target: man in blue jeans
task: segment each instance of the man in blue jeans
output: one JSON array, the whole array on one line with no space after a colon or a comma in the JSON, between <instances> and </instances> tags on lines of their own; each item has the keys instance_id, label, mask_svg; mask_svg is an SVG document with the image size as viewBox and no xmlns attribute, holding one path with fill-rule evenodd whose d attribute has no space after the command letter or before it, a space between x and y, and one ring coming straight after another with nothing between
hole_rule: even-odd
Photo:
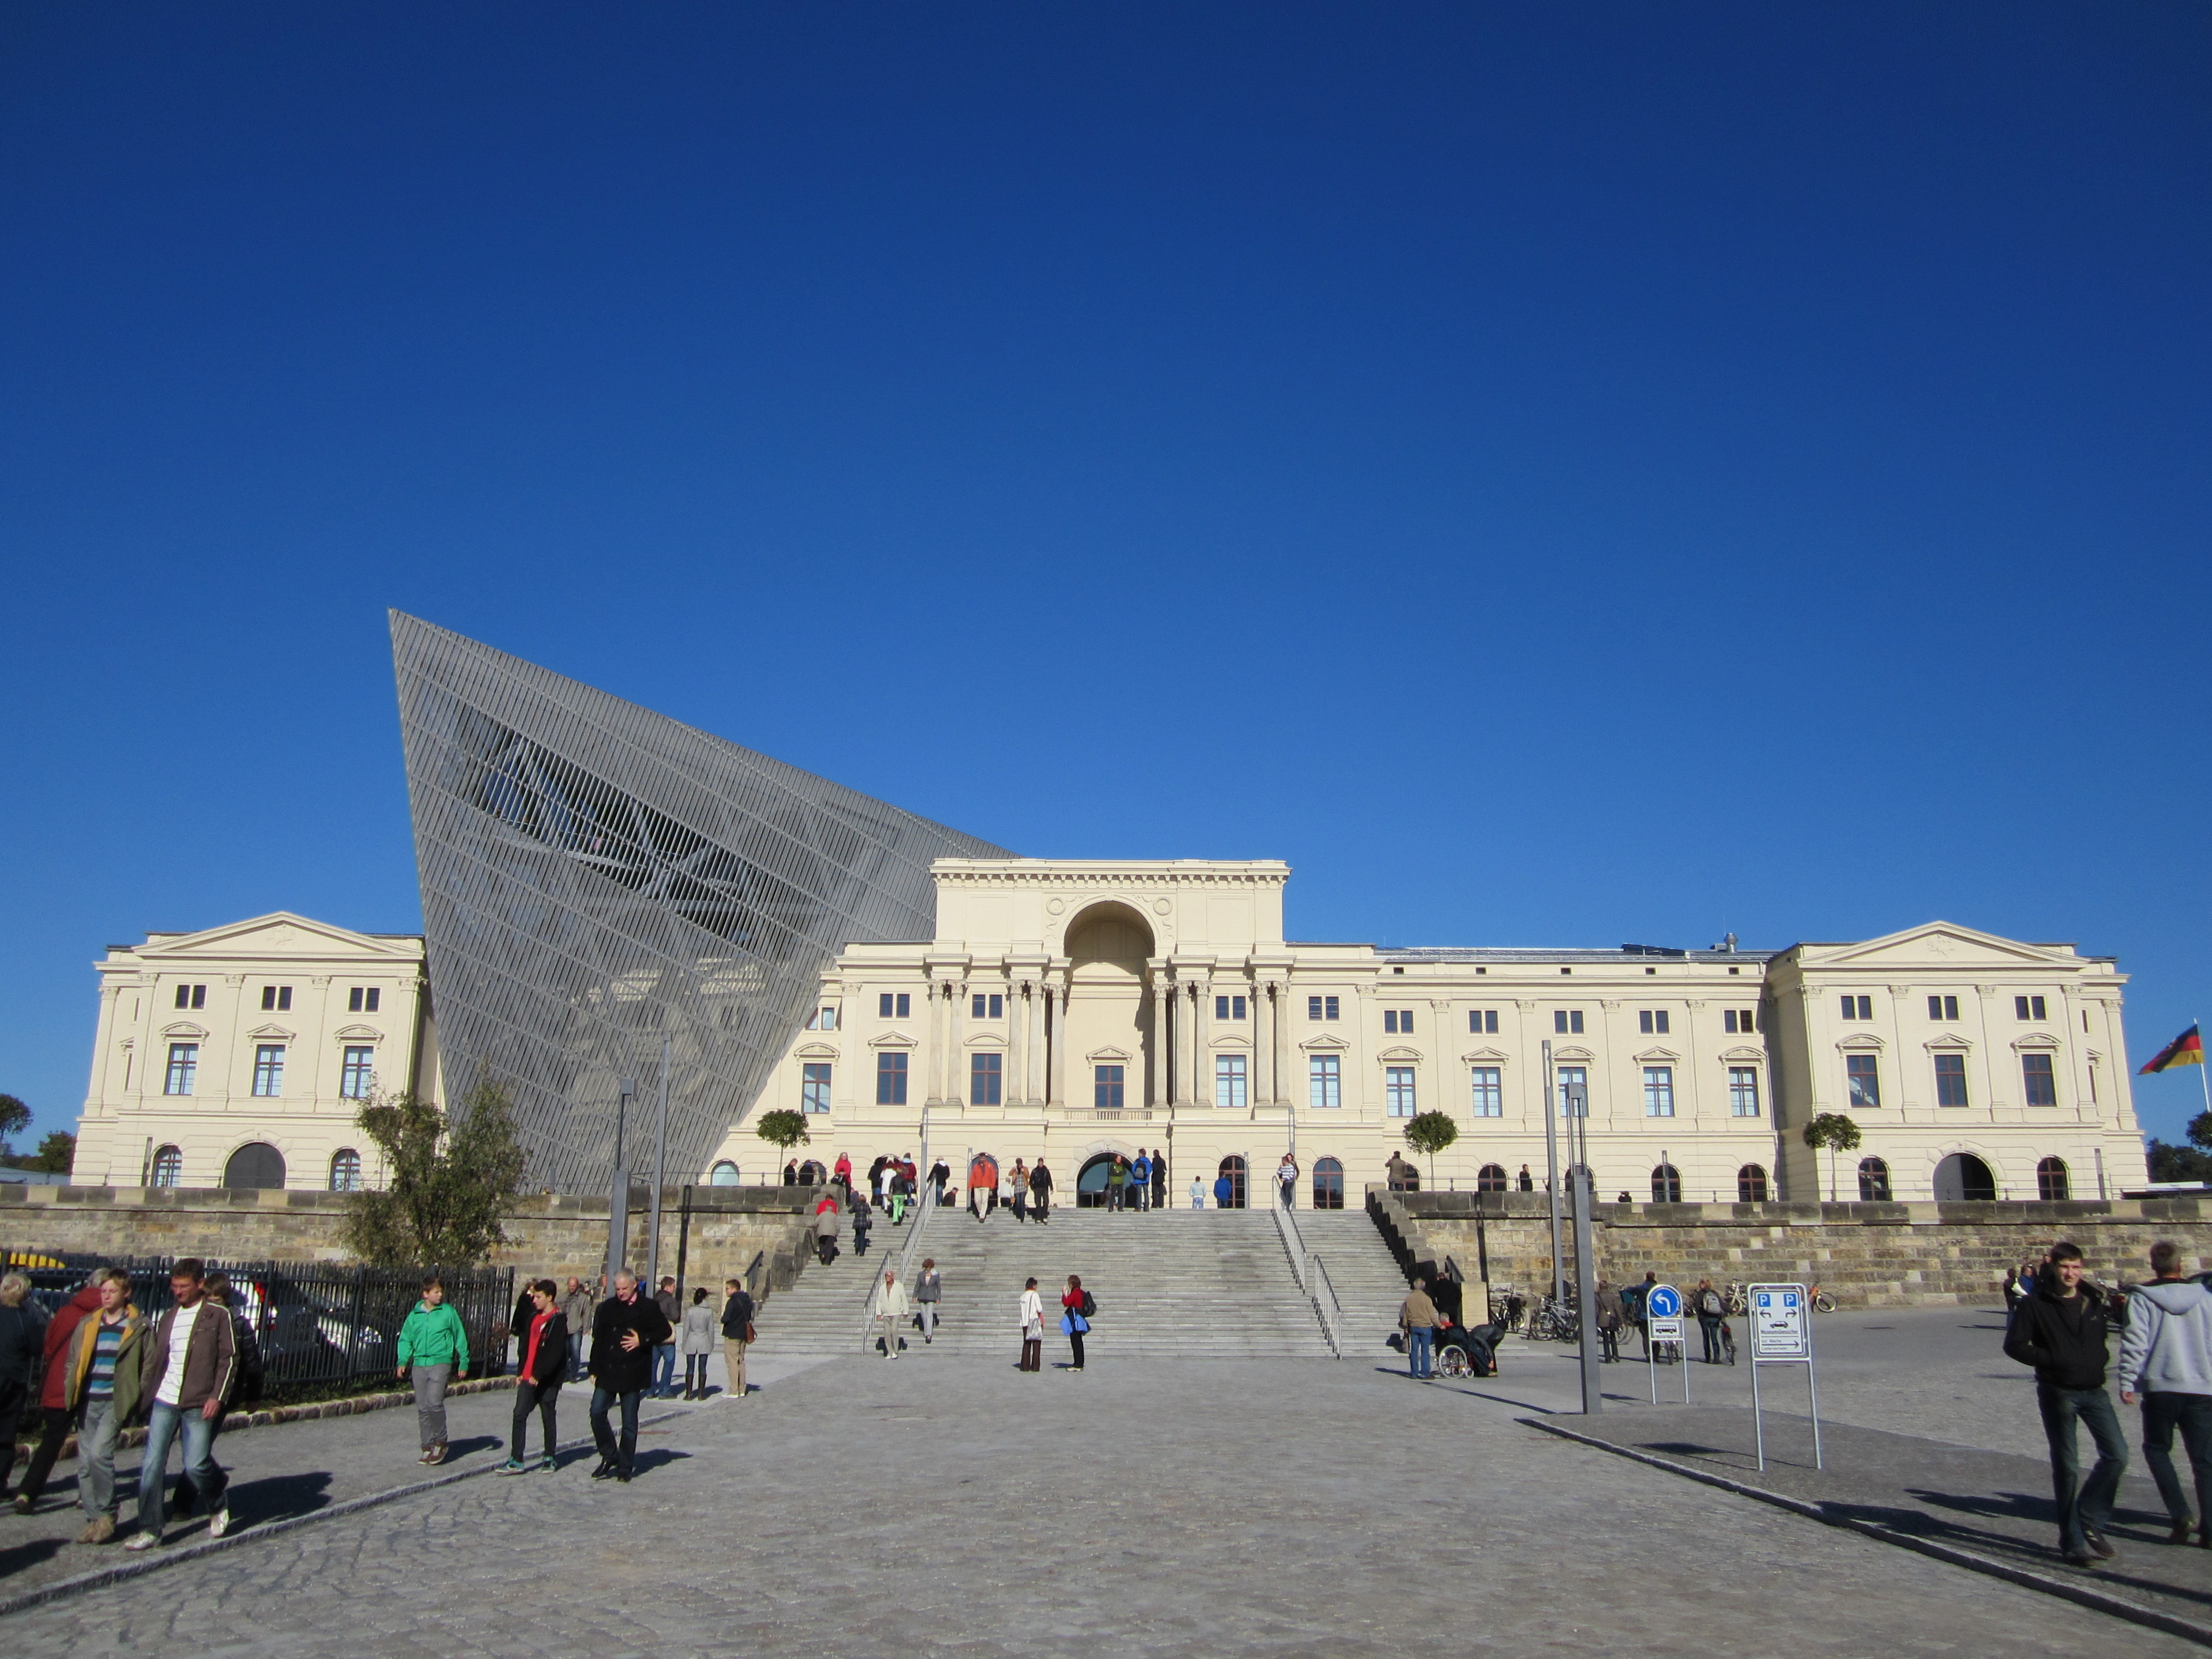
<instances>
[{"instance_id":1,"label":"man in blue jeans","mask_svg":"<svg viewBox=\"0 0 2212 1659\"><path fill-rule=\"evenodd\" d=\"M2021 1301L2008 1322L2003 1348L2008 1356L2036 1370L2038 1401L2050 1451L2063 1556L2071 1565L2089 1566L2118 1555L2104 1533L2128 1458L2113 1403L2105 1387L2112 1310L2101 1293L2084 1282L2085 1268L2080 1249L2063 1240L2053 1246L2033 1291ZM2086 1482L2081 1480L2075 1422L2088 1427L2099 1459Z\"/></svg>"},{"instance_id":2,"label":"man in blue jeans","mask_svg":"<svg viewBox=\"0 0 2212 1659\"><path fill-rule=\"evenodd\" d=\"M166 1462L171 1444L182 1438L184 1468L210 1518L210 1534L221 1537L230 1522L224 1492L227 1479L213 1460L212 1447L221 1416L237 1379L237 1356L228 1311L205 1300L204 1265L198 1259L176 1261L170 1273L173 1303L139 1346L140 1375L138 1398L150 1403L148 1433L138 1478L137 1530L125 1547L138 1552L159 1546L166 1522Z\"/></svg>"},{"instance_id":3,"label":"man in blue jeans","mask_svg":"<svg viewBox=\"0 0 2212 1659\"><path fill-rule=\"evenodd\" d=\"M1419 1381L1431 1378L1434 1330L1438 1320L1437 1310L1427 1293L1428 1282L1425 1278L1416 1279L1413 1288L1401 1305L1400 1326L1405 1330L1410 1376Z\"/></svg>"},{"instance_id":4,"label":"man in blue jeans","mask_svg":"<svg viewBox=\"0 0 2212 1659\"><path fill-rule=\"evenodd\" d=\"M2122 1343L2117 1378L2123 1404L2142 1403L2143 1451L2172 1522L2171 1544L2212 1544L2203 1523L2212 1519L2212 1293L2201 1279L2183 1279L2180 1247L2163 1239L2153 1244L2149 1255L2154 1282L2134 1291ZM2193 1471L2197 1507L2195 1519L2172 1463L2172 1443L2178 1427Z\"/></svg>"}]
</instances>

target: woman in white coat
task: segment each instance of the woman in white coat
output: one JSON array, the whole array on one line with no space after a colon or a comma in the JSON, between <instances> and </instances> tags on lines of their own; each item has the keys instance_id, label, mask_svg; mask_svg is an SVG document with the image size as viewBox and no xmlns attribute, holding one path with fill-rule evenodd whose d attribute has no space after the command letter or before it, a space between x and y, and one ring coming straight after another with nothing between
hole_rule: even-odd
<instances>
[{"instance_id":1,"label":"woman in white coat","mask_svg":"<svg viewBox=\"0 0 2212 1659\"><path fill-rule=\"evenodd\" d=\"M896 1359L899 1355L902 1340L901 1333L910 1314L910 1301L906 1289L897 1279L895 1268L887 1267L876 1292L875 1318L879 1340L888 1358Z\"/></svg>"},{"instance_id":2,"label":"woman in white coat","mask_svg":"<svg viewBox=\"0 0 2212 1659\"><path fill-rule=\"evenodd\" d=\"M717 1310L707 1304L708 1290L702 1286L694 1291L691 1306L684 1311L679 1349L685 1361L684 1400L705 1400L708 1396L708 1364L719 1335Z\"/></svg>"},{"instance_id":3,"label":"woman in white coat","mask_svg":"<svg viewBox=\"0 0 2212 1659\"><path fill-rule=\"evenodd\" d=\"M1041 1371L1043 1331L1043 1306L1035 1277L1027 1279L1019 1304L1022 1339L1020 1369L1028 1371Z\"/></svg>"}]
</instances>

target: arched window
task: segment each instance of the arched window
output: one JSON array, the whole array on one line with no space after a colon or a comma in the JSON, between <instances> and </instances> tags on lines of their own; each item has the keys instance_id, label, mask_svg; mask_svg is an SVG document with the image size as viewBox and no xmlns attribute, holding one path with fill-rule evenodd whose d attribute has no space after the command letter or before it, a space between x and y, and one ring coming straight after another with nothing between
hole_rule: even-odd
<instances>
[{"instance_id":1,"label":"arched window","mask_svg":"<svg viewBox=\"0 0 2212 1659\"><path fill-rule=\"evenodd\" d=\"M334 1192L352 1192L360 1190L362 1183L362 1163L359 1152L352 1149L342 1149L331 1157L329 1176L329 1189Z\"/></svg>"},{"instance_id":2,"label":"arched window","mask_svg":"<svg viewBox=\"0 0 2212 1659\"><path fill-rule=\"evenodd\" d=\"M720 1160L714 1164L710 1173L710 1184L716 1187L733 1187L740 1184L740 1172L738 1165L730 1160Z\"/></svg>"},{"instance_id":3,"label":"arched window","mask_svg":"<svg viewBox=\"0 0 2212 1659\"><path fill-rule=\"evenodd\" d=\"M180 1149L173 1145L165 1145L158 1149L154 1157L152 1169L152 1184L157 1188L173 1188L180 1185L183 1161Z\"/></svg>"},{"instance_id":4,"label":"arched window","mask_svg":"<svg viewBox=\"0 0 2212 1659\"><path fill-rule=\"evenodd\" d=\"M1477 1176L1477 1191L1487 1193L1502 1193L1509 1190L1510 1179L1504 1167L1494 1163L1483 1165Z\"/></svg>"},{"instance_id":5,"label":"arched window","mask_svg":"<svg viewBox=\"0 0 2212 1659\"><path fill-rule=\"evenodd\" d=\"M804 1186L816 1186L823 1184L827 1182L828 1170L818 1161L810 1158L801 1164L799 1173L800 1184Z\"/></svg>"},{"instance_id":6,"label":"arched window","mask_svg":"<svg viewBox=\"0 0 2212 1659\"><path fill-rule=\"evenodd\" d=\"M1878 1157L1869 1157L1861 1160L1858 1166L1859 1196L1862 1201L1887 1202L1891 1200L1890 1172L1885 1161Z\"/></svg>"},{"instance_id":7,"label":"arched window","mask_svg":"<svg viewBox=\"0 0 2212 1659\"><path fill-rule=\"evenodd\" d=\"M1245 1161L1241 1156L1232 1154L1221 1159L1218 1171L1218 1178L1224 1177L1229 1181L1228 1197L1225 1203L1219 1202L1220 1194L1218 1188L1216 1196L1219 1207L1242 1209L1246 1206L1245 1181L1247 1173Z\"/></svg>"},{"instance_id":8,"label":"arched window","mask_svg":"<svg viewBox=\"0 0 2212 1659\"><path fill-rule=\"evenodd\" d=\"M1745 1203L1765 1203L1769 1198L1767 1175L1762 1165L1749 1163L1740 1169L1737 1175L1738 1200Z\"/></svg>"},{"instance_id":9,"label":"arched window","mask_svg":"<svg viewBox=\"0 0 2212 1659\"><path fill-rule=\"evenodd\" d=\"M1964 1152L1949 1154L1938 1164L1935 1181L1935 1198L1939 1201L1990 1201L1997 1198L1994 1176L1986 1163L1976 1155Z\"/></svg>"},{"instance_id":10,"label":"arched window","mask_svg":"<svg viewBox=\"0 0 2212 1659\"><path fill-rule=\"evenodd\" d=\"M1316 1160L1312 1173L1313 1205L1316 1209L1341 1210L1344 1206L1344 1173L1340 1162L1334 1158L1324 1157Z\"/></svg>"},{"instance_id":11,"label":"arched window","mask_svg":"<svg viewBox=\"0 0 2212 1659\"><path fill-rule=\"evenodd\" d=\"M2063 1201L2069 1199L2069 1182L2068 1167L2061 1158L2052 1156L2041 1159L2037 1167L2037 1172L2039 1198L2047 1201Z\"/></svg>"},{"instance_id":12,"label":"arched window","mask_svg":"<svg viewBox=\"0 0 2212 1659\"><path fill-rule=\"evenodd\" d=\"M1662 1164L1653 1170L1651 1176L1652 1201L1659 1203L1679 1203L1682 1200L1680 1171L1670 1164Z\"/></svg>"},{"instance_id":13,"label":"arched window","mask_svg":"<svg viewBox=\"0 0 2212 1659\"><path fill-rule=\"evenodd\" d=\"M226 1163L222 1184L226 1188L281 1188L286 1184L285 1162L277 1149L266 1142L250 1142L238 1148Z\"/></svg>"}]
</instances>

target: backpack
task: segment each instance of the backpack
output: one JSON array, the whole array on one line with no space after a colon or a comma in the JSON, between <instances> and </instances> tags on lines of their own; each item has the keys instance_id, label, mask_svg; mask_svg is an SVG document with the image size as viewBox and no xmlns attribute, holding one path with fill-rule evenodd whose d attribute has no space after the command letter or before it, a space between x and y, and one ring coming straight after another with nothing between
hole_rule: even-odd
<instances>
[{"instance_id":1,"label":"backpack","mask_svg":"<svg viewBox=\"0 0 2212 1659\"><path fill-rule=\"evenodd\" d=\"M265 1385L265 1367L252 1322L238 1311L227 1310L230 1313L238 1369L239 1382L232 1395L234 1404L255 1401L262 1399Z\"/></svg>"},{"instance_id":2,"label":"backpack","mask_svg":"<svg viewBox=\"0 0 2212 1659\"><path fill-rule=\"evenodd\" d=\"M1082 1294L1080 1312L1086 1320L1095 1317L1097 1306L1095 1297L1086 1288Z\"/></svg>"}]
</instances>

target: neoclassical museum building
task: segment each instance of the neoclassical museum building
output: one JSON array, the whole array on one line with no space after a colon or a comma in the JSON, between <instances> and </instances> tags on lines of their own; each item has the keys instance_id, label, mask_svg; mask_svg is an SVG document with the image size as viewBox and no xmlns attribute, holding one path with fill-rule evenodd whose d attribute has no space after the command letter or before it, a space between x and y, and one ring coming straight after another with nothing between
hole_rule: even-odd
<instances>
[{"instance_id":1,"label":"neoclassical museum building","mask_svg":"<svg viewBox=\"0 0 2212 1659\"><path fill-rule=\"evenodd\" d=\"M803 1113L811 1162L911 1154L951 1164L1048 1160L1065 1200L1095 1194L1115 1154L1165 1153L1175 1203L1224 1176L1258 1202L1286 1152L1296 1159L1300 1202L1353 1203L1395 1154L1426 1184L1469 1189L1544 1182L1547 1132L1574 1102L1600 1196L1643 1201L2097 1198L2144 1182L2114 960L1933 921L1873 940L1752 949L1395 947L1285 939L1286 864L1272 860L1073 860L1023 858L398 612L392 641L424 923L422 935L363 934L288 915L110 948L74 1178L102 1184L318 1187L377 1181L352 1121L374 1088L457 1092L487 1077L510 1094L538 1183L561 1192L607 1190L619 1113L665 1098L669 1180L744 1184L780 1178L785 1158L755 1132L769 1109ZM1820 1113L1844 1114L1860 1129L1857 1149L1815 1158L1801 1131ZM1458 1138L1433 1158L1407 1153L1406 1125L1425 1112L1449 1114Z\"/></svg>"}]
</instances>

